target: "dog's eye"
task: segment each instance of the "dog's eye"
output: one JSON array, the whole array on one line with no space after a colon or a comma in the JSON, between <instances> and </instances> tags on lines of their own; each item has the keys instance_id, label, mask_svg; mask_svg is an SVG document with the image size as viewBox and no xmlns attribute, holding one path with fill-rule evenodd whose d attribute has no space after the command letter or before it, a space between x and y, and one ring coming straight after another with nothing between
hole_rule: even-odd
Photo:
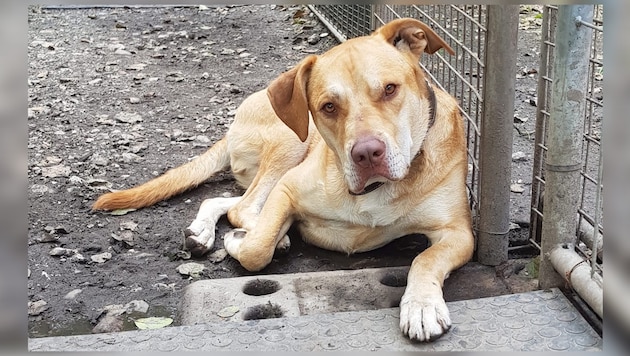
<instances>
[{"instance_id":1,"label":"dog's eye","mask_svg":"<svg viewBox=\"0 0 630 356\"><path fill-rule=\"evenodd\" d=\"M336 110L335 106L333 103L327 102L329 103L324 104L322 108L323 111L330 114L335 112Z\"/></svg>"},{"instance_id":2,"label":"dog's eye","mask_svg":"<svg viewBox=\"0 0 630 356\"><path fill-rule=\"evenodd\" d=\"M390 96L394 94L397 88L398 87L394 84L387 84L384 89L385 96Z\"/></svg>"}]
</instances>

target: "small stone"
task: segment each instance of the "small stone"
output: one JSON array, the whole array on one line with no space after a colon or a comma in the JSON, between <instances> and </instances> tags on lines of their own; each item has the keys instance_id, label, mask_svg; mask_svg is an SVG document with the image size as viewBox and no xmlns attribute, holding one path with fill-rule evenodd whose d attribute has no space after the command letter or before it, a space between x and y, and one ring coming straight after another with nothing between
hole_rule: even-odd
<instances>
[{"instance_id":1,"label":"small stone","mask_svg":"<svg viewBox=\"0 0 630 356\"><path fill-rule=\"evenodd\" d=\"M49 251L49 255L54 256L65 256L67 257L72 256L78 253L78 250L74 249L65 248L59 247L55 247Z\"/></svg>"},{"instance_id":2,"label":"small stone","mask_svg":"<svg viewBox=\"0 0 630 356\"><path fill-rule=\"evenodd\" d=\"M227 251L224 249L219 249L208 256L208 260L212 262L213 263L218 263L223 261L228 255Z\"/></svg>"},{"instance_id":3,"label":"small stone","mask_svg":"<svg viewBox=\"0 0 630 356\"><path fill-rule=\"evenodd\" d=\"M39 300L34 302L29 301L28 304L28 315L31 316L35 316L39 315L48 309L47 303L43 300Z\"/></svg>"},{"instance_id":4,"label":"small stone","mask_svg":"<svg viewBox=\"0 0 630 356\"><path fill-rule=\"evenodd\" d=\"M514 123L526 123L528 120L528 118L524 117L522 117L514 116Z\"/></svg>"},{"instance_id":5,"label":"small stone","mask_svg":"<svg viewBox=\"0 0 630 356\"><path fill-rule=\"evenodd\" d=\"M92 333L107 333L118 332L123 330L123 319L120 314L107 313L101 318L96 326L92 329Z\"/></svg>"},{"instance_id":6,"label":"small stone","mask_svg":"<svg viewBox=\"0 0 630 356\"><path fill-rule=\"evenodd\" d=\"M138 162L142 160L142 157L134 153L128 152L126 152L122 154L122 161L125 163L133 163Z\"/></svg>"},{"instance_id":7,"label":"small stone","mask_svg":"<svg viewBox=\"0 0 630 356\"><path fill-rule=\"evenodd\" d=\"M104 253L94 255L89 258L94 262L99 263L103 263L111 259L112 258L112 254L108 252L104 252Z\"/></svg>"},{"instance_id":8,"label":"small stone","mask_svg":"<svg viewBox=\"0 0 630 356\"><path fill-rule=\"evenodd\" d=\"M527 161L528 159L527 155L523 152L521 151L517 151L512 154L512 161L517 162Z\"/></svg>"},{"instance_id":9,"label":"small stone","mask_svg":"<svg viewBox=\"0 0 630 356\"><path fill-rule=\"evenodd\" d=\"M130 220L128 221L124 221L120 223L120 228L123 230L129 230L134 231L137 229L138 223Z\"/></svg>"},{"instance_id":10,"label":"small stone","mask_svg":"<svg viewBox=\"0 0 630 356\"><path fill-rule=\"evenodd\" d=\"M131 104L137 104L141 102L141 99L137 97L130 97L129 100Z\"/></svg>"},{"instance_id":11,"label":"small stone","mask_svg":"<svg viewBox=\"0 0 630 356\"><path fill-rule=\"evenodd\" d=\"M56 165L48 167L41 167L42 176L49 178L65 177L69 176L71 172L71 168L62 164L58 164L60 165Z\"/></svg>"},{"instance_id":12,"label":"small stone","mask_svg":"<svg viewBox=\"0 0 630 356\"><path fill-rule=\"evenodd\" d=\"M119 235L117 234L113 234L112 232L111 236L116 240L124 243L130 247L133 247L135 243L134 242L134 237L133 232L129 230L124 230L126 231L122 231Z\"/></svg>"},{"instance_id":13,"label":"small stone","mask_svg":"<svg viewBox=\"0 0 630 356\"><path fill-rule=\"evenodd\" d=\"M317 44L320 40L320 36L318 34L314 34L310 36L309 36L307 40L308 43L312 45L313 45Z\"/></svg>"},{"instance_id":14,"label":"small stone","mask_svg":"<svg viewBox=\"0 0 630 356\"><path fill-rule=\"evenodd\" d=\"M126 313L138 312L141 313L147 313L147 312L149 308L149 304L143 300L133 300L125 305L124 308L126 309Z\"/></svg>"},{"instance_id":15,"label":"small stone","mask_svg":"<svg viewBox=\"0 0 630 356\"><path fill-rule=\"evenodd\" d=\"M525 190L524 186L522 184L514 183L515 184L511 184L510 187L511 192L518 193L523 193Z\"/></svg>"},{"instance_id":16,"label":"small stone","mask_svg":"<svg viewBox=\"0 0 630 356\"><path fill-rule=\"evenodd\" d=\"M109 163L109 158L108 158L97 153L96 153L90 157L90 162L98 166L107 166Z\"/></svg>"},{"instance_id":17,"label":"small stone","mask_svg":"<svg viewBox=\"0 0 630 356\"><path fill-rule=\"evenodd\" d=\"M30 189L32 190L30 191L37 194L41 194L50 193L54 191L46 185L37 184L33 184Z\"/></svg>"},{"instance_id":18,"label":"small stone","mask_svg":"<svg viewBox=\"0 0 630 356\"><path fill-rule=\"evenodd\" d=\"M52 234L46 233L44 235L37 238L36 239L37 242L42 243L51 243L58 242L60 237Z\"/></svg>"},{"instance_id":19,"label":"small stone","mask_svg":"<svg viewBox=\"0 0 630 356\"><path fill-rule=\"evenodd\" d=\"M82 291L81 289L74 289L66 294L63 298L69 300L75 299Z\"/></svg>"},{"instance_id":20,"label":"small stone","mask_svg":"<svg viewBox=\"0 0 630 356\"><path fill-rule=\"evenodd\" d=\"M123 49L118 49L116 50L115 50L114 54L121 55L131 55L132 53Z\"/></svg>"},{"instance_id":21,"label":"small stone","mask_svg":"<svg viewBox=\"0 0 630 356\"><path fill-rule=\"evenodd\" d=\"M120 112L114 116L114 119L120 122L126 123L130 123L132 124L143 121L143 120L142 116L136 113L124 112Z\"/></svg>"},{"instance_id":22,"label":"small stone","mask_svg":"<svg viewBox=\"0 0 630 356\"><path fill-rule=\"evenodd\" d=\"M143 63L136 63L131 65L126 68L127 70L131 70L140 71L144 69L147 65Z\"/></svg>"}]
</instances>

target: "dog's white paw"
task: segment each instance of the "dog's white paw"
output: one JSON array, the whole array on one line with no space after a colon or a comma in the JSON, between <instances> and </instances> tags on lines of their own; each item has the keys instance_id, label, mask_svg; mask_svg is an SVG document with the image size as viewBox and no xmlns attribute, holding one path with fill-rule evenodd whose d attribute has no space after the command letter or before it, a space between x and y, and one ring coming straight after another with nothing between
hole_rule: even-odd
<instances>
[{"instance_id":1,"label":"dog's white paw","mask_svg":"<svg viewBox=\"0 0 630 356\"><path fill-rule=\"evenodd\" d=\"M450 329L451 325L450 315L445 302L441 295L433 295L416 296L406 291L401 300L400 305L400 327L402 332L411 339L424 342L436 340Z\"/></svg>"},{"instance_id":2,"label":"dog's white paw","mask_svg":"<svg viewBox=\"0 0 630 356\"><path fill-rule=\"evenodd\" d=\"M201 256L212 250L215 242L215 227L213 223L210 223L201 219L196 219L187 227L184 233L185 235L185 247L195 256Z\"/></svg>"}]
</instances>

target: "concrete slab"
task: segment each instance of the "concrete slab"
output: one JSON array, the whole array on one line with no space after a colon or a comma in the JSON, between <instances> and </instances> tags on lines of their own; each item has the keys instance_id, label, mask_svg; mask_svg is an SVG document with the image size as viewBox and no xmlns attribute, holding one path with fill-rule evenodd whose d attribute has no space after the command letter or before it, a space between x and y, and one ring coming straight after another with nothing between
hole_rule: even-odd
<instances>
[{"instance_id":1,"label":"concrete slab","mask_svg":"<svg viewBox=\"0 0 630 356\"><path fill-rule=\"evenodd\" d=\"M414 343L404 337L399 330L399 308L310 314L301 316L243 321L219 321L154 330L130 331L117 333L28 339L28 351L243 351L247 350L268 351L325 351L330 350L347 351L351 350L374 351L378 350L399 351L598 351L602 349L602 340L558 289L544 291L539 291L447 303L451 312L453 325L449 333L432 343Z\"/></svg>"},{"instance_id":2,"label":"concrete slab","mask_svg":"<svg viewBox=\"0 0 630 356\"><path fill-rule=\"evenodd\" d=\"M391 267L354 270L300 273L279 275L250 276L225 279L203 280L190 284L184 291L180 313L181 325L188 325L229 320L234 321L261 319L269 317L287 317L348 311L370 310L397 307L406 285L408 267ZM226 315L225 310L234 310L234 315Z\"/></svg>"}]
</instances>

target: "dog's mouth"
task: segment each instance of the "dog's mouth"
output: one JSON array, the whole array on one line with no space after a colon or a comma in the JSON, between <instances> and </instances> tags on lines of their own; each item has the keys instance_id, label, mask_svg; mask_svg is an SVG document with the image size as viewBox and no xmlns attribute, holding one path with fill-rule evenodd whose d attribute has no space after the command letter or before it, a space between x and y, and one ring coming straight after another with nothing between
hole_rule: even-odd
<instances>
[{"instance_id":1,"label":"dog's mouth","mask_svg":"<svg viewBox=\"0 0 630 356\"><path fill-rule=\"evenodd\" d=\"M403 178L407 172L408 166L400 153L392 149L391 145L387 144L381 139L375 136L365 136L364 138L357 140L349 151L349 160L347 161L346 176L350 194L355 195L365 194L375 190L388 181L397 181Z\"/></svg>"}]
</instances>

